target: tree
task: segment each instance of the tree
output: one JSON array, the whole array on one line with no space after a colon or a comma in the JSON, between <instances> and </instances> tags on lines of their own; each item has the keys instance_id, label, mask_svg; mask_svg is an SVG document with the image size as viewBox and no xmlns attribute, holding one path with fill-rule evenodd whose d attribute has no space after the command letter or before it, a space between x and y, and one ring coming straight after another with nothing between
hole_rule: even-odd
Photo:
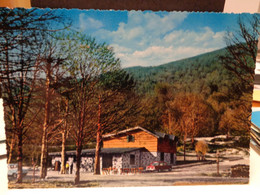
<instances>
[{"instance_id":1,"label":"tree","mask_svg":"<svg viewBox=\"0 0 260 195\"><path fill-rule=\"evenodd\" d=\"M198 158L199 161L200 159L201 155L202 156L202 160L205 160L205 154L206 154L208 150L208 146L206 142L203 140L201 140L197 142L195 146L195 150L197 154Z\"/></svg>"},{"instance_id":2,"label":"tree","mask_svg":"<svg viewBox=\"0 0 260 195\"><path fill-rule=\"evenodd\" d=\"M31 101L36 79L38 75L38 68L39 46L43 38L48 31L47 23L51 20L55 22L58 17L53 15L53 11L48 11L43 13L34 9L29 10L23 9L16 9L12 10L6 9L1 9L0 14L0 60L1 66L0 79L3 89L3 95L5 110L5 115L8 115L11 123L11 128L6 130L6 134L13 134L12 139L16 139L17 143L18 160L18 173L17 182L22 182L23 145L24 137L31 125L35 117L29 118L27 116L30 111L29 105ZM9 151L10 156L13 151Z\"/></svg>"},{"instance_id":3,"label":"tree","mask_svg":"<svg viewBox=\"0 0 260 195\"><path fill-rule=\"evenodd\" d=\"M155 87L155 92L156 98L158 102L158 106L160 110L162 115L161 117L164 128L165 128L167 133L171 132L173 128L173 115L170 109L170 102L173 101L174 97L173 87L174 89L174 87L167 83L158 83Z\"/></svg>"},{"instance_id":4,"label":"tree","mask_svg":"<svg viewBox=\"0 0 260 195\"><path fill-rule=\"evenodd\" d=\"M249 136L251 123L250 120L248 120L250 113L248 113L247 108L251 103L248 101L246 104L245 101L241 100L242 101L231 101L231 102L225 111L221 116L220 114L219 126L219 130L225 134L227 139L232 135L238 135L242 136L244 135Z\"/></svg>"},{"instance_id":5,"label":"tree","mask_svg":"<svg viewBox=\"0 0 260 195\"><path fill-rule=\"evenodd\" d=\"M194 143L194 136L201 135L205 136L214 130L214 111L202 98L197 95L193 94L180 94L175 97L174 101L170 103L171 112L173 113L174 125L173 133L180 134L183 139L184 151L184 159L185 161L186 145L186 141L189 136L192 140L193 145Z\"/></svg>"},{"instance_id":6,"label":"tree","mask_svg":"<svg viewBox=\"0 0 260 195\"><path fill-rule=\"evenodd\" d=\"M260 21L258 15L254 15L249 18L244 18L240 17L238 20L238 25L239 29L233 33L228 32L225 38L225 40L227 47L227 51L225 55L221 55L220 58L221 62L227 70L231 73L234 78L232 81L232 87L230 88L229 103L220 121L220 129L224 130L229 138L230 133L235 130L244 129L248 136L250 131L251 104L253 89L253 84L255 73L255 69L257 50L257 46L259 35L259 29Z\"/></svg>"},{"instance_id":7,"label":"tree","mask_svg":"<svg viewBox=\"0 0 260 195\"><path fill-rule=\"evenodd\" d=\"M67 99L63 99L65 100L61 101L61 105L63 102L63 107L62 105L58 106L60 107L60 112L64 114L64 116L62 117L64 120L64 122L62 126L61 125L61 129L62 143L61 160L61 168L60 172L61 174L65 174L66 170L66 165L65 158L66 160L65 147L67 138L69 133L70 127L69 120L68 122L69 114L69 100ZM65 111L64 109L65 107Z\"/></svg>"},{"instance_id":8,"label":"tree","mask_svg":"<svg viewBox=\"0 0 260 195\"><path fill-rule=\"evenodd\" d=\"M136 114L137 108L137 100L133 90L135 85L133 79L126 72L122 70L117 71L109 72L101 75L98 83L96 87L97 111L97 119L96 123L97 128L96 133L96 148L95 157L94 174L100 174L100 151L102 143L102 134L111 132L119 130L130 122L128 120L131 116Z\"/></svg>"},{"instance_id":9,"label":"tree","mask_svg":"<svg viewBox=\"0 0 260 195\"><path fill-rule=\"evenodd\" d=\"M154 96L150 95L146 95L146 96L140 98L139 108L140 110L137 116L137 125L139 125L145 128L153 130L154 129L160 130L163 129L162 126L161 121L159 120L162 116L161 108L158 106L158 102Z\"/></svg>"},{"instance_id":10,"label":"tree","mask_svg":"<svg viewBox=\"0 0 260 195\"><path fill-rule=\"evenodd\" d=\"M43 46L39 61L41 77L41 79L45 80L44 87L45 94L44 95L44 116L43 123L42 140L41 163L41 172L40 177L44 179L47 175L47 168L48 146L48 137L50 133L54 131L63 121L63 119L55 117L50 117L53 110L51 110L51 97L55 96L58 87L58 83L66 72L62 67L65 59L63 52L60 52L61 48L58 40L56 40L52 37L47 37ZM54 101L56 104L55 98Z\"/></svg>"},{"instance_id":11,"label":"tree","mask_svg":"<svg viewBox=\"0 0 260 195\"><path fill-rule=\"evenodd\" d=\"M259 32L259 27L260 21L258 15L255 15L251 18L242 19L241 16L238 20L239 31L238 29L235 33L228 32L226 35L225 40L227 47L227 51L226 55L220 56L220 60L226 69L233 73L234 76L238 78L242 82L240 82L242 90L249 90L249 92L252 92L253 87L254 75L257 51L257 47Z\"/></svg>"},{"instance_id":12,"label":"tree","mask_svg":"<svg viewBox=\"0 0 260 195\"><path fill-rule=\"evenodd\" d=\"M71 86L73 86L73 89L70 93L69 97L71 100L71 111L73 114L75 126L72 128L71 133L76 143L76 167L75 184L79 183L80 179L80 173L81 153L83 145L87 138L92 136L96 131L91 131L93 127L93 120L91 120L95 112L91 103L92 98L93 100L95 86L97 83L96 78L101 75L109 71L114 71L120 69L120 61L116 57L115 59L113 49L104 43L102 44L97 43L95 39L79 33L72 33L65 38L68 40L65 46L64 44L64 49L68 54L68 59L66 60L66 64L71 65L70 73L71 77Z\"/></svg>"},{"instance_id":13,"label":"tree","mask_svg":"<svg viewBox=\"0 0 260 195\"><path fill-rule=\"evenodd\" d=\"M61 168L60 173L65 175L66 171L66 153L65 149L68 136L69 136L70 130L73 125L73 121L72 114L70 110L71 105L70 98L69 99L71 90L73 90L73 86L70 86L70 78L66 78L61 78L58 83L55 83L58 85L58 89L56 91L60 94L59 98L57 98L55 103L58 104L58 110L60 117L63 121L63 123L59 126L57 134L58 133L62 134L60 139L61 141Z\"/></svg>"}]
</instances>

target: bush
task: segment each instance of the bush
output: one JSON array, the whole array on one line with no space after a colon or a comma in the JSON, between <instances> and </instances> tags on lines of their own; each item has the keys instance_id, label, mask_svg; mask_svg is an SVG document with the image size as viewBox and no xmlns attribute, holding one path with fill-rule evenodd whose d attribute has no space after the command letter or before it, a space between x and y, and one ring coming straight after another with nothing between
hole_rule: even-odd
<instances>
[{"instance_id":1,"label":"bush","mask_svg":"<svg viewBox=\"0 0 260 195\"><path fill-rule=\"evenodd\" d=\"M185 150L184 149L183 146L178 146L177 148L177 152L181 152Z\"/></svg>"},{"instance_id":2,"label":"bush","mask_svg":"<svg viewBox=\"0 0 260 195\"><path fill-rule=\"evenodd\" d=\"M233 144L237 147L240 147L249 148L250 140L250 136L242 136Z\"/></svg>"},{"instance_id":3,"label":"bush","mask_svg":"<svg viewBox=\"0 0 260 195\"><path fill-rule=\"evenodd\" d=\"M208 146L206 142L202 140L200 141L198 141L195 146L195 150L199 158L202 156L203 160L204 158L204 157L208 150Z\"/></svg>"}]
</instances>

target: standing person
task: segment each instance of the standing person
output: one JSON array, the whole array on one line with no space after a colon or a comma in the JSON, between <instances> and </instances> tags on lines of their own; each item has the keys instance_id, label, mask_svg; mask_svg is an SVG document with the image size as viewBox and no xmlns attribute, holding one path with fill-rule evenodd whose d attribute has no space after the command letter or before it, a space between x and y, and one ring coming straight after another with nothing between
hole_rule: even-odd
<instances>
[{"instance_id":1,"label":"standing person","mask_svg":"<svg viewBox=\"0 0 260 195\"><path fill-rule=\"evenodd\" d=\"M70 174L72 174L73 170L73 161L70 166Z\"/></svg>"},{"instance_id":2,"label":"standing person","mask_svg":"<svg viewBox=\"0 0 260 195\"><path fill-rule=\"evenodd\" d=\"M69 173L69 163L66 163L66 173Z\"/></svg>"}]
</instances>

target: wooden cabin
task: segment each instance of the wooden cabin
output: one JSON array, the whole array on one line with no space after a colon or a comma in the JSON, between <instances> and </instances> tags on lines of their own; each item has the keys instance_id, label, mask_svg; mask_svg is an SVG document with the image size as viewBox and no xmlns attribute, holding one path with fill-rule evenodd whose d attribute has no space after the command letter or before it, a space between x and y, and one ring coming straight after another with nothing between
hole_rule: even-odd
<instances>
[{"instance_id":1,"label":"wooden cabin","mask_svg":"<svg viewBox=\"0 0 260 195\"><path fill-rule=\"evenodd\" d=\"M111 168L119 170L126 169L140 168L140 167L144 168L152 162L155 161L164 161L173 166L176 162L176 147L178 139L173 135L169 135L164 133L158 132L153 132L138 126L137 127L131 128L121 131L108 134L102 136L103 140L103 145L100 154L100 168L103 169ZM94 162L95 156L95 149L84 149L82 152L82 167L87 171L93 171ZM71 164L72 159L75 159L76 151L69 151L66 152L68 160ZM56 161L60 161L60 153L52 153L52 165Z\"/></svg>"},{"instance_id":2,"label":"wooden cabin","mask_svg":"<svg viewBox=\"0 0 260 195\"><path fill-rule=\"evenodd\" d=\"M135 151L129 152L122 155L118 155L114 156L111 155L103 156L103 160L107 164L103 164L103 168L109 167L126 168L144 167L154 161L164 161L173 166L176 162L176 152L177 138L173 135L168 135L164 133L158 132L153 132L138 126L137 127L131 128L118 132L103 135L103 149L114 148L129 148L136 149Z\"/></svg>"}]
</instances>

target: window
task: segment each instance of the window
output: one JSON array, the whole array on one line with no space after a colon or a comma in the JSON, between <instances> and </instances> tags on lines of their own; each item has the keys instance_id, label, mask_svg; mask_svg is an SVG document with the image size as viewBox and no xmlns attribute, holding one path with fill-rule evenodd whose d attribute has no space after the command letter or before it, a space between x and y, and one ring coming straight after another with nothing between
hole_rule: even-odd
<instances>
[{"instance_id":1,"label":"window","mask_svg":"<svg viewBox=\"0 0 260 195\"><path fill-rule=\"evenodd\" d=\"M134 142L135 140L134 136L132 135L127 135L127 142Z\"/></svg>"},{"instance_id":2,"label":"window","mask_svg":"<svg viewBox=\"0 0 260 195\"><path fill-rule=\"evenodd\" d=\"M163 161L164 161L164 152L161 152L160 160Z\"/></svg>"},{"instance_id":3,"label":"window","mask_svg":"<svg viewBox=\"0 0 260 195\"><path fill-rule=\"evenodd\" d=\"M134 165L135 163L135 155L130 155L130 165Z\"/></svg>"},{"instance_id":4,"label":"window","mask_svg":"<svg viewBox=\"0 0 260 195\"><path fill-rule=\"evenodd\" d=\"M174 157L173 159L174 156L172 152L170 155L170 163L173 164L174 162Z\"/></svg>"}]
</instances>

